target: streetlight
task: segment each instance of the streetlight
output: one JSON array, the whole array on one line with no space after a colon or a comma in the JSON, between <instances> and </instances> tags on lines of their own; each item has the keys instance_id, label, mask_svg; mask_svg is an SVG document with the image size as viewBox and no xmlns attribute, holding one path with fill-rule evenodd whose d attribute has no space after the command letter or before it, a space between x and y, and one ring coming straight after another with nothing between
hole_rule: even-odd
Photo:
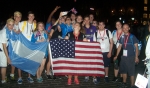
<instances>
[{"instance_id":1,"label":"streetlight","mask_svg":"<svg viewBox=\"0 0 150 88\"><path fill-rule=\"evenodd\" d=\"M122 22L125 23L125 21Z\"/></svg>"},{"instance_id":2,"label":"streetlight","mask_svg":"<svg viewBox=\"0 0 150 88\"><path fill-rule=\"evenodd\" d=\"M121 18L120 16L119 20L123 19Z\"/></svg>"},{"instance_id":3,"label":"streetlight","mask_svg":"<svg viewBox=\"0 0 150 88\"><path fill-rule=\"evenodd\" d=\"M136 19L134 17L130 18L132 19L132 21Z\"/></svg>"},{"instance_id":4,"label":"streetlight","mask_svg":"<svg viewBox=\"0 0 150 88\"><path fill-rule=\"evenodd\" d=\"M90 8L90 10L94 10L94 8Z\"/></svg>"},{"instance_id":5,"label":"streetlight","mask_svg":"<svg viewBox=\"0 0 150 88\"><path fill-rule=\"evenodd\" d=\"M122 12L122 8L120 11Z\"/></svg>"},{"instance_id":6,"label":"streetlight","mask_svg":"<svg viewBox=\"0 0 150 88\"><path fill-rule=\"evenodd\" d=\"M113 13L115 11L112 10L111 12Z\"/></svg>"}]
</instances>

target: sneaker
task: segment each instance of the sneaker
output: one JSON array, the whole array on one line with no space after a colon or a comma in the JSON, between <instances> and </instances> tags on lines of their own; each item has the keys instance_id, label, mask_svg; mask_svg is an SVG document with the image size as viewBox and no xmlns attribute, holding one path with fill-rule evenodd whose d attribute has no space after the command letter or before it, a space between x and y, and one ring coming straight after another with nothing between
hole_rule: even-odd
<instances>
[{"instance_id":1,"label":"sneaker","mask_svg":"<svg viewBox=\"0 0 150 88\"><path fill-rule=\"evenodd\" d=\"M96 84L98 83L96 78L93 78L93 83Z\"/></svg>"},{"instance_id":2,"label":"sneaker","mask_svg":"<svg viewBox=\"0 0 150 88\"><path fill-rule=\"evenodd\" d=\"M129 87L131 88L138 88L138 87L134 85L134 86ZM146 86L146 88L147 88L147 87Z\"/></svg>"},{"instance_id":3,"label":"sneaker","mask_svg":"<svg viewBox=\"0 0 150 88\"><path fill-rule=\"evenodd\" d=\"M122 84L118 87L121 88L127 88L127 84L125 83L120 83Z\"/></svg>"},{"instance_id":4,"label":"sneaker","mask_svg":"<svg viewBox=\"0 0 150 88\"><path fill-rule=\"evenodd\" d=\"M115 82L119 81L118 80L117 76L116 78L115 76L112 81Z\"/></svg>"},{"instance_id":5,"label":"sneaker","mask_svg":"<svg viewBox=\"0 0 150 88\"><path fill-rule=\"evenodd\" d=\"M52 78L55 80L56 78L56 76L54 74Z\"/></svg>"},{"instance_id":6,"label":"sneaker","mask_svg":"<svg viewBox=\"0 0 150 88\"><path fill-rule=\"evenodd\" d=\"M97 81L98 84L100 81L100 77L96 77Z\"/></svg>"},{"instance_id":7,"label":"sneaker","mask_svg":"<svg viewBox=\"0 0 150 88\"><path fill-rule=\"evenodd\" d=\"M32 78L30 77L28 77L27 80L29 83L33 83L34 82Z\"/></svg>"},{"instance_id":8,"label":"sneaker","mask_svg":"<svg viewBox=\"0 0 150 88\"><path fill-rule=\"evenodd\" d=\"M38 83L42 83L42 79L41 78L37 78L37 81Z\"/></svg>"},{"instance_id":9,"label":"sneaker","mask_svg":"<svg viewBox=\"0 0 150 88\"><path fill-rule=\"evenodd\" d=\"M56 76L60 79L62 79L62 76Z\"/></svg>"},{"instance_id":10,"label":"sneaker","mask_svg":"<svg viewBox=\"0 0 150 88\"><path fill-rule=\"evenodd\" d=\"M108 77L105 77L104 79L107 84L109 81Z\"/></svg>"},{"instance_id":11,"label":"sneaker","mask_svg":"<svg viewBox=\"0 0 150 88\"><path fill-rule=\"evenodd\" d=\"M10 76L10 79L11 81L15 81L15 77L14 76Z\"/></svg>"},{"instance_id":12,"label":"sneaker","mask_svg":"<svg viewBox=\"0 0 150 88\"><path fill-rule=\"evenodd\" d=\"M43 81L43 79L44 78L40 77L40 80Z\"/></svg>"},{"instance_id":13,"label":"sneaker","mask_svg":"<svg viewBox=\"0 0 150 88\"><path fill-rule=\"evenodd\" d=\"M123 81L123 77L120 77L118 80L119 83L122 83Z\"/></svg>"},{"instance_id":14,"label":"sneaker","mask_svg":"<svg viewBox=\"0 0 150 88\"><path fill-rule=\"evenodd\" d=\"M66 78L69 78L67 77L69 76L65 75Z\"/></svg>"},{"instance_id":15,"label":"sneaker","mask_svg":"<svg viewBox=\"0 0 150 88\"><path fill-rule=\"evenodd\" d=\"M85 82L88 82L89 78L89 76L85 76Z\"/></svg>"},{"instance_id":16,"label":"sneaker","mask_svg":"<svg viewBox=\"0 0 150 88\"><path fill-rule=\"evenodd\" d=\"M49 81L50 80L52 79L51 75L46 75L46 77Z\"/></svg>"},{"instance_id":17,"label":"sneaker","mask_svg":"<svg viewBox=\"0 0 150 88\"><path fill-rule=\"evenodd\" d=\"M71 79L68 79L68 83L66 84L71 85Z\"/></svg>"},{"instance_id":18,"label":"sneaker","mask_svg":"<svg viewBox=\"0 0 150 88\"><path fill-rule=\"evenodd\" d=\"M18 84L22 84L22 80L23 82L22 78L19 78L17 82Z\"/></svg>"},{"instance_id":19,"label":"sneaker","mask_svg":"<svg viewBox=\"0 0 150 88\"><path fill-rule=\"evenodd\" d=\"M79 85L79 80L78 79L74 79L75 84L78 85Z\"/></svg>"},{"instance_id":20,"label":"sneaker","mask_svg":"<svg viewBox=\"0 0 150 88\"><path fill-rule=\"evenodd\" d=\"M4 84L8 81L5 80L2 80L1 83Z\"/></svg>"}]
</instances>

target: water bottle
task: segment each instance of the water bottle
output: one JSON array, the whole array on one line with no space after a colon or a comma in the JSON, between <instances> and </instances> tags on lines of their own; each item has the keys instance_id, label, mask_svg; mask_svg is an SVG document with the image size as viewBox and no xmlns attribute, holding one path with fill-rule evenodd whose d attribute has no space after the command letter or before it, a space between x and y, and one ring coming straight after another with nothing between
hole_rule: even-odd
<instances>
[{"instance_id":1,"label":"water bottle","mask_svg":"<svg viewBox=\"0 0 150 88\"><path fill-rule=\"evenodd\" d=\"M138 44L138 47L140 51L142 46L141 40Z\"/></svg>"},{"instance_id":2,"label":"water bottle","mask_svg":"<svg viewBox=\"0 0 150 88\"><path fill-rule=\"evenodd\" d=\"M115 60L114 63L114 69L118 70L119 69L118 64L118 60Z\"/></svg>"}]
</instances>

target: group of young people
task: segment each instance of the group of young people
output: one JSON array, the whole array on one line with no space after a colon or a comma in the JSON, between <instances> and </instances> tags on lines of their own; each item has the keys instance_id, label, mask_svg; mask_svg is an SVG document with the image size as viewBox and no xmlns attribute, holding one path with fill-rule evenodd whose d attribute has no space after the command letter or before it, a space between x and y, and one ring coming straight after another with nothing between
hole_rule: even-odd
<instances>
[{"instance_id":1,"label":"group of young people","mask_svg":"<svg viewBox=\"0 0 150 88\"><path fill-rule=\"evenodd\" d=\"M12 32L17 33L21 33L30 41L36 43L45 41L49 41L52 39L57 38L75 40L79 40L87 42L99 42L102 52L104 64L105 72L105 76L104 78L105 82L109 82L109 69L111 61L112 56L115 64L117 62L118 67L114 67L114 78L115 79L111 80L115 82L118 81L118 72L121 75L120 82L122 82L122 86L126 86L127 74L131 77L131 86L134 86L134 80L135 64L139 62L138 55L138 40L134 35L129 32L130 28L128 24L123 24L119 21L116 21L116 25L115 23L116 28L117 29L112 32L104 27L106 26L106 25L104 21L98 21L94 19L94 15L92 14L88 15L83 18L81 15L77 15L73 13L72 12L70 16L68 15L63 15L61 11L58 19L53 18L54 13L61 7L57 6L56 7L50 14L46 23L44 26L44 22L38 22L34 21L34 13L30 11L28 14L28 19L29 20L20 22L22 16L21 12L18 11L14 12L14 18L12 19L13 18L8 19L5 26L0 32L1 37L0 38L0 63L2 78L2 83L6 83L6 71L7 63L11 64L11 62L7 48L7 42L9 41L9 37L7 35L7 31L9 31L13 34ZM38 68L36 76L37 76L37 82L41 83L43 80L42 76L41 76L44 69L45 64L47 60L47 62L45 70L45 73L48 79L52 78L50 69L51 65L49 52L48 49L45 53L45 57L42 60L40 67ZM21 70L18 69L18 84L22 84L22 81ZM11 65L11 71L10 75L11 79L14 79L15 67ZM93 76L93 80L94 84L100 83L99 82L101 77L97 77ZM68 75L68 85L72 85L72 75ZM77 74L76 76L75 74L74 79L75 84L80 84ZM27 78L28 82L33 83L34 81L31 77L31 76L29 73ZM89 76L85 76L85 81L88 82L89 78ZM115 47L117 49L116 53L114 54L113 55ZM52 77L55 78L55 76Z\"/></svg>"}]
</instances>

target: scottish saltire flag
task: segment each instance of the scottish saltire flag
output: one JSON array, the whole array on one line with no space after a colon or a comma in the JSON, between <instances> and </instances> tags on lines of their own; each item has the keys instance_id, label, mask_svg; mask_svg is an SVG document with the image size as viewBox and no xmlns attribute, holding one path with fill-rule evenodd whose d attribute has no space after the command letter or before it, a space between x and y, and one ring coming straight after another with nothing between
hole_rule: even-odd
<instances>
[{"instance_id":1,"label":"scottish saltire flag","mask_svg":"<svg viewBox=\"0 0 150 88\"><path fill-rule=\"evenodd\" d=\"M11 64L16 67L20 69L33 75L35 75L39 66L40 66L40 64L45 55L45 52L47 48L48 44L48 42L37 43L33 43L29 41L24 37L22 33L18 34L11 35L9 43L9 56L11 60Z\"/></svg>"},{"instance_id":2,"label":"scottish saltire flag","mask_svg":"<svg viewBox=\"0 0 150 88\"><path fill-rule=\"evenodd\" d=\"M76 41L60 39L54 39L50 41L51 52L52 58L52 63L54 75L72 75L89 76L104 76L104 69L103 58L100 46L99 47L99 43L95 42L86 42Z\"/></svg>"}]
</instances>

